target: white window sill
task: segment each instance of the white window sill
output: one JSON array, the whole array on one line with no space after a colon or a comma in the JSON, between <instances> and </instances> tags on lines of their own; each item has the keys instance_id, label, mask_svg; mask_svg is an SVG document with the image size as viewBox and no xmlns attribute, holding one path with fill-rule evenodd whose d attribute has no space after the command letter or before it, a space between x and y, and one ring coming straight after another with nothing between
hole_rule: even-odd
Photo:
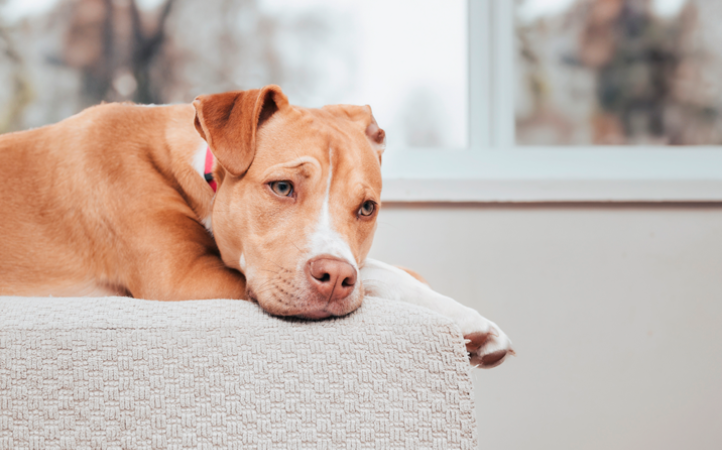
<instances>
[{"instance_id":1,"label":"white window sill","mask_svg":"<svg viewBox=\"0 0 722 450\"><path fill-rule=\"evenodd\" d=\"M384 154L382 168L385 183L381 199L385 202L722 202L722 152L719 147L701 148L574 148L527 148L484 150L389 150Z\"/></svg>"}]
</instances>

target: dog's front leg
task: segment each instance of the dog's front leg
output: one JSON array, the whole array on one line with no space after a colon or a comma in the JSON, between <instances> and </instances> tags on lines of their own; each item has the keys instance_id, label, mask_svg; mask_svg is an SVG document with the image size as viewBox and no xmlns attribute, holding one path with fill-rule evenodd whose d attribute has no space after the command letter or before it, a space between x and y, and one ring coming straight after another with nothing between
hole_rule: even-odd
<instances>
[{"instance_id":1,"label":"dog's front leg","mask_svg":"<svg viewBox=\"0 0 722 450\"><path fill-rule=\"evenodd\" d=\"M366 259L361 271L361 276L365 292L368 295L411 303L428 308L454 321L460 328L467 342L466 346L469 353L471 364L484 368L494 367L502 363L508 354L514 354L510 340L496 324L483 317L475 310L467 307L448 297L434 291L426 284L418 280L402 269L373 259Z\"/></svg>"}]
</instances>

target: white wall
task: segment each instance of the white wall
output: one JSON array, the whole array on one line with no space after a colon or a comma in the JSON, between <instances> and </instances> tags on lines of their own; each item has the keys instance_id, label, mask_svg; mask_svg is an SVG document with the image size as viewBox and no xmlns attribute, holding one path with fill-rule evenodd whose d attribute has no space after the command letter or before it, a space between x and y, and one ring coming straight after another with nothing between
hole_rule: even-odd
<instances>
[{"instance_id":1,"label":"white wall","mask_svg":"<svg viewBox=\"0 0 722 450\"><path fill-rule=\"evenodd\" d=\"M386 206L381 211L372 257L419 270L436 289L476 309L499 324L512 339L519 356L490 371L475 370L476 403L481 449L722 449L722 206L602 206L596 205L496 206Z\"/></svg>"}]
</instances>

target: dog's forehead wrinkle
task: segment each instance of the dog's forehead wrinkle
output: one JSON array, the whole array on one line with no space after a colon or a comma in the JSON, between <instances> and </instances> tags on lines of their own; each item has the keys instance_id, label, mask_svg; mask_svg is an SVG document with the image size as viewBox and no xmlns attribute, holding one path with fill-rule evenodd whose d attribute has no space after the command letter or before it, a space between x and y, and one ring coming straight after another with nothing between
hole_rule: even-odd
<instances>
[{"instance_id":1,"label":"dog's forehead wrinkle","mask_svg":"<svg viewBox=\"0 0 722 450\"><path fill-rule=\"evenodd\" d=\"M377 160L377 154L365 133L364 129L360 128L358 123L344 117L339 117L321 109L302 109L303 120L287 124L294 129L293 135L305 136L302 142L298 141L291 147L285 147L293 150L295 156L314 148L319 159L326 164L329 146L333 148L336 161L333 166L339 167L343 160L343 166L358 167L364 159ZM274 131L273 141L283 142L285 133L281 126Z\"/></svg>"},{"instance_id":2,"label":"dog's forehead wrinkle","mask_svg":"<svg viewBox=\"0 0 722 450\"><path fill-rule=\"evenodd\" d=\"M301 156L290 161L284 162L277 164L273 165L265 170L263 174L264 177L270 176L273 172L278 171L292 169L305 169L305 166L313 166L316 170L321 171L321 164L318 159L312 156L308 155L306 156Z\"/></svg>"}]
</instances>

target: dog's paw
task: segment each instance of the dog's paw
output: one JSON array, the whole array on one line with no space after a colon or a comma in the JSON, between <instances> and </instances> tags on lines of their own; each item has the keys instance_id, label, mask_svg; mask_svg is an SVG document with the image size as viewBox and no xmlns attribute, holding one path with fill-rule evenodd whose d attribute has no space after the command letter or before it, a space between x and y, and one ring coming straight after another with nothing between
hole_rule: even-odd
<instances>
[{"instance_id":1,"label":"dog's paw","mask_svg":"<svg viewBox=\"0 0 722 450\"><path fill-rule=\"evenodd\" d=\"M405 271L373 259L367 259L364 266L361 270L361 276L366 295L377 296L385 299L403 301L427 308L449 318L459 326L466 341L466 346L469 356L471 365L483 368L492 368L502 363L508 355L515 354L510 340L496 324L483 317L475 310L462 305L451 298L435 292L427 285Z\"/></svg>"},{"instance_id":2,"label":"dog's paw","mask_svg":"<svg viewBox=\"0 0 722 450\"><path fill-rule=\"evenodd\" d=\"M497 325L472 310L474 314L466 317L459 323L466 343L466 347L470 360L470 364L477 367L486 369L498 366L510 355L515 355L511 341Z\"/></svg>"}]
</instances>

